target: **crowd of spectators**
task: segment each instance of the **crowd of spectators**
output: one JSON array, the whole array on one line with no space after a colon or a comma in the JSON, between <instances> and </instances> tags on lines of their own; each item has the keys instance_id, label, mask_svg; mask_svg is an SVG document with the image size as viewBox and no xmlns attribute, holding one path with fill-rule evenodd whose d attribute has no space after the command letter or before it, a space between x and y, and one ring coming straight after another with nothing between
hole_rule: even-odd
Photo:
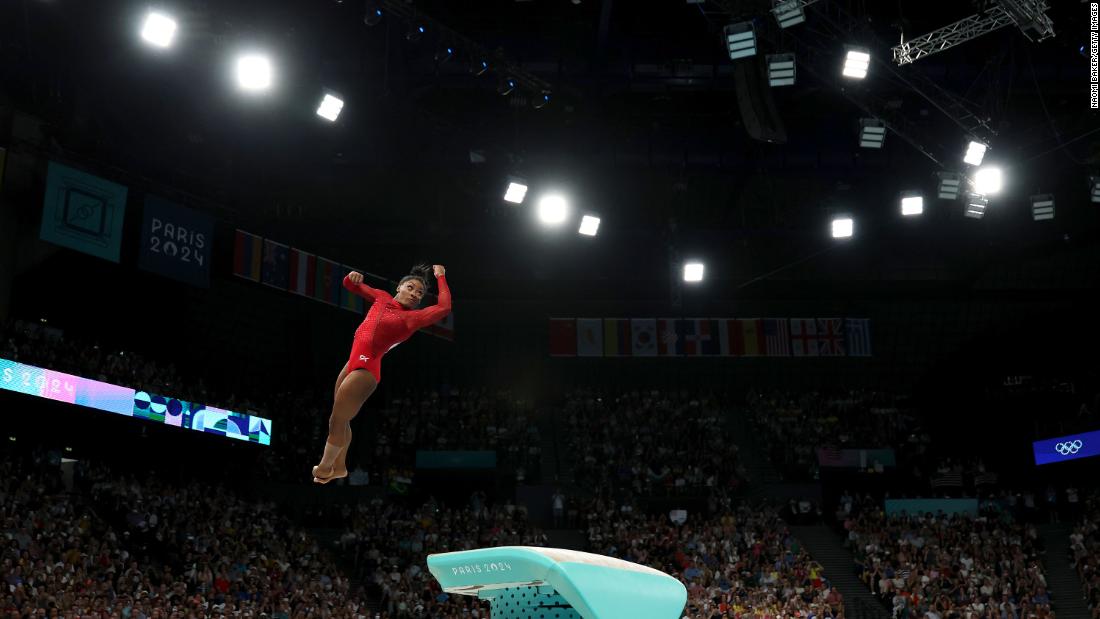
<instances>
[{"instance_id":1,"label":"crowd of spectators","mask_svg":"<svg viewBox=\"0 0 1100 619\"><path fill-rule=\"evenodd\" d=\"M873 391L853 390L835 396L813 391L796 394L774 390L764 393L750 392L746 399L746 406L762 448L785 480L817 479L819 475L818 448L833 450L860 448L908 447L917 452L930 443L930 437L918 427L914 418L899 408L897 399L894 395Z\"/></svg>"},{"instance_id":2,"label":"crowd of spectators","mask_svg":"<svg viewBox=\"0 0 1100 619\"><path fill-rule=\"evenodd\" d=\"M709 515L678 512L657 516L647 515L634 507L600 499L586 515L589 548L594 552L648 565L678 577L688 589L688 603L683 615L685 619L807 617L844 617L843 596L828 581L820 564L811 559L774 508L768 505L734 505L727 499Z\"/></svg>"},{"instance_id":3,"label":"crowd of spectators","mask_svg":"<svg viewBox=\"0 0 1100 619\"><path fill-rule=\"evenodd\" d=\"M633 390L611 395L601 395L588 391L569 393L561 413L565 439L563 452L572 460L574 480L578 486L602 490L621 500L634 496L719 493L724 495L736 492L747 478L747 473L738 456L739 448L731 436L715 396L688 392L646 391Z\"/></svg>"},{"instance_id":4,"label":"crowd of spectators","mask_svg":"<svg viewBox=\"0 0 1100 619\"><path fill-rule=\"evenodd\" d=\"M9 450L0 461L0 515L5 541L0 554L6 590L0 604L3 616L167 618L198 617L367 617L371 615L363 589L352 586L327 553L310 536L278 514L274 504L246 501L228 489L192 482L180 486L164 482L151 473L138 477L116 473L104 465L80 461L66 480L62 467L42 453L19 453Z\"/></svg>"},{"instance_id":5,"label":"crowd of spectators","mask_svg":"<svg viewBox=\"0 0 1100 619\"><path fill-rule=\"evenodd\" d=\"M895 617L937 619L941 617L998 617L1039 618L1054 617L1041 564L1041 545L1037 530L1033 524L1020 524L998 499L981 501L978 515L931 513L886 515L880 504L869 497L851 500L844 523L850 548L856 558L862 581L892 609Z\"/></svg>"},{"instance_id":6,"label":"crowd of spectators","mask_svg":"<svg viewBox=\"0 0 1100 619\"><path fill-rule=\"evenodd\" d=\"M1070 535L1070 545L1069 552L1071 560L1082 583L1084 597L1088 605L1092 619L1100 619L1100 494L1094 493L1083 500L1083 512Z\"/></svg>"}]
</instances>

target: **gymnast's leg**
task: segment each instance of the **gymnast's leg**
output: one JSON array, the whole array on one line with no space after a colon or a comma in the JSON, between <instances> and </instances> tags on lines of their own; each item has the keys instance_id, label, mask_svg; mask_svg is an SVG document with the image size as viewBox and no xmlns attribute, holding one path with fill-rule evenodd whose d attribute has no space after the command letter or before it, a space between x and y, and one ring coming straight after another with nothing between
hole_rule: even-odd
<instances>
[{"instance_id":1,"label":"gymnast's leg","mask_svg":"<svg viewBox=\"0 0 1100 619\"><path fill-rule=\"evenodd\" d=\"M350 423L377 386L377 380L368 370L351 370L336 391L334 404L329 422L329 431L322 460L313 470L314 482L325 483L333 478L336 461L342 451L347 449L351 439Z\"/></svg>"},{"instance_id":2,"label":"gymnast's leg","mask_svg":"<svg viewBox=\"0 0 1100 619\"><path fill-rule=\"evenodd\" d=\"M334 464L332 478L340 478L346 476L347 472L346 459L349 449L347 448L341 450ZM348 365L346 362L339 374L334 389L334 403L340 386L343 382L349 372ZM350 444L351 434L350 422L349 420L347 429L349 445Z\"/></svg>"}]
</instances>

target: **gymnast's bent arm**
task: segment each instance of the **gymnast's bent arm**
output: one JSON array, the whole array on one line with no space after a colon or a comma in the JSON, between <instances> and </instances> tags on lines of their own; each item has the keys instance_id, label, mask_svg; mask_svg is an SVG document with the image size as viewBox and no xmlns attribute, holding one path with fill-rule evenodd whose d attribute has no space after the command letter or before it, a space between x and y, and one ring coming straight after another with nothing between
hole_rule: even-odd
<instances>
[{"instance_id":1,"label":"gymnast's bent arm","mask_svg":"<svg viewBox=\"0 0 1100 619\"><path fill-rule=\"evenodd\" d=\"M419 329L437 322L445 317L451 312L452 306L451 294L445 278L445 272L442 266L435 264L435 273L439 290L437 305L410 312L406 321L412 329Z\"/></svg>"},{"instance_id":2,"label":"gymnast's bent arm","mask_svg":"<svg viewBox=\"0 0 1100 619\"><path fill-rule=\"evenodd\" d=\"M363 275L357 272L353 271L346 275L343 281L343 286L355 294L369 300L386 302L393 299L390 295L382 290L376 289L363 284Z\"/></svg>"}]
</instances>

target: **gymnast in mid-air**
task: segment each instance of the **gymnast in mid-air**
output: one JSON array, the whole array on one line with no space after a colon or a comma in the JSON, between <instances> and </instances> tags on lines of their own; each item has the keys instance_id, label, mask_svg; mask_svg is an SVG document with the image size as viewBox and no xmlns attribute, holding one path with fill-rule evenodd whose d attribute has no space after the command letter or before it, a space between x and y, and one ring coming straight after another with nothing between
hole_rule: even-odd
<instances>
[{"instance_id":1,"label":"gymnast in mid-air","mask_svg":"<svg viewBox=\"0 0 1100 619\"><path fill-rule=\"evenodd\" d=\"M381 378L381 360L385 353L408 338L419 329L432 324L447 316L451 310L451 294L445 278L445 268L441 265L418 265L400 280L394 296L363 284L363 274L351 271L343 280L344 288L373 302L364 319L355 332L350 358L338 375L334 395L334 403L329 422L329 429L321 462L312 469L313 481L322 484L347 475L346 456L352 437L350 422L375 389ZM417 309L424 295L429 289L428 276L435 275L439 290L437 304L423 309Z\"/></svg>"}]
</instances>

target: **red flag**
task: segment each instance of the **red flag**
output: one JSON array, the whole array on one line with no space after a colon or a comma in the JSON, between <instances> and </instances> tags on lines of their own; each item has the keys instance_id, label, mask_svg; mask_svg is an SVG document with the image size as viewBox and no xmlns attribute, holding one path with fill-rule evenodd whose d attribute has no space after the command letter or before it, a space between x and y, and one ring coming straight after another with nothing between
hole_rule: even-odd
<instances>
[{"instance_id":1,"label":"red flag","mask_svg":"<svg viewBox=\"0 0 1100 619\"><path fill-rule=\"evenodd\" d=\"M551 318L549 326L549 354L552 356L577 356L577 339L576 320L573 318Z\"/></svg>"}]
</instances>

